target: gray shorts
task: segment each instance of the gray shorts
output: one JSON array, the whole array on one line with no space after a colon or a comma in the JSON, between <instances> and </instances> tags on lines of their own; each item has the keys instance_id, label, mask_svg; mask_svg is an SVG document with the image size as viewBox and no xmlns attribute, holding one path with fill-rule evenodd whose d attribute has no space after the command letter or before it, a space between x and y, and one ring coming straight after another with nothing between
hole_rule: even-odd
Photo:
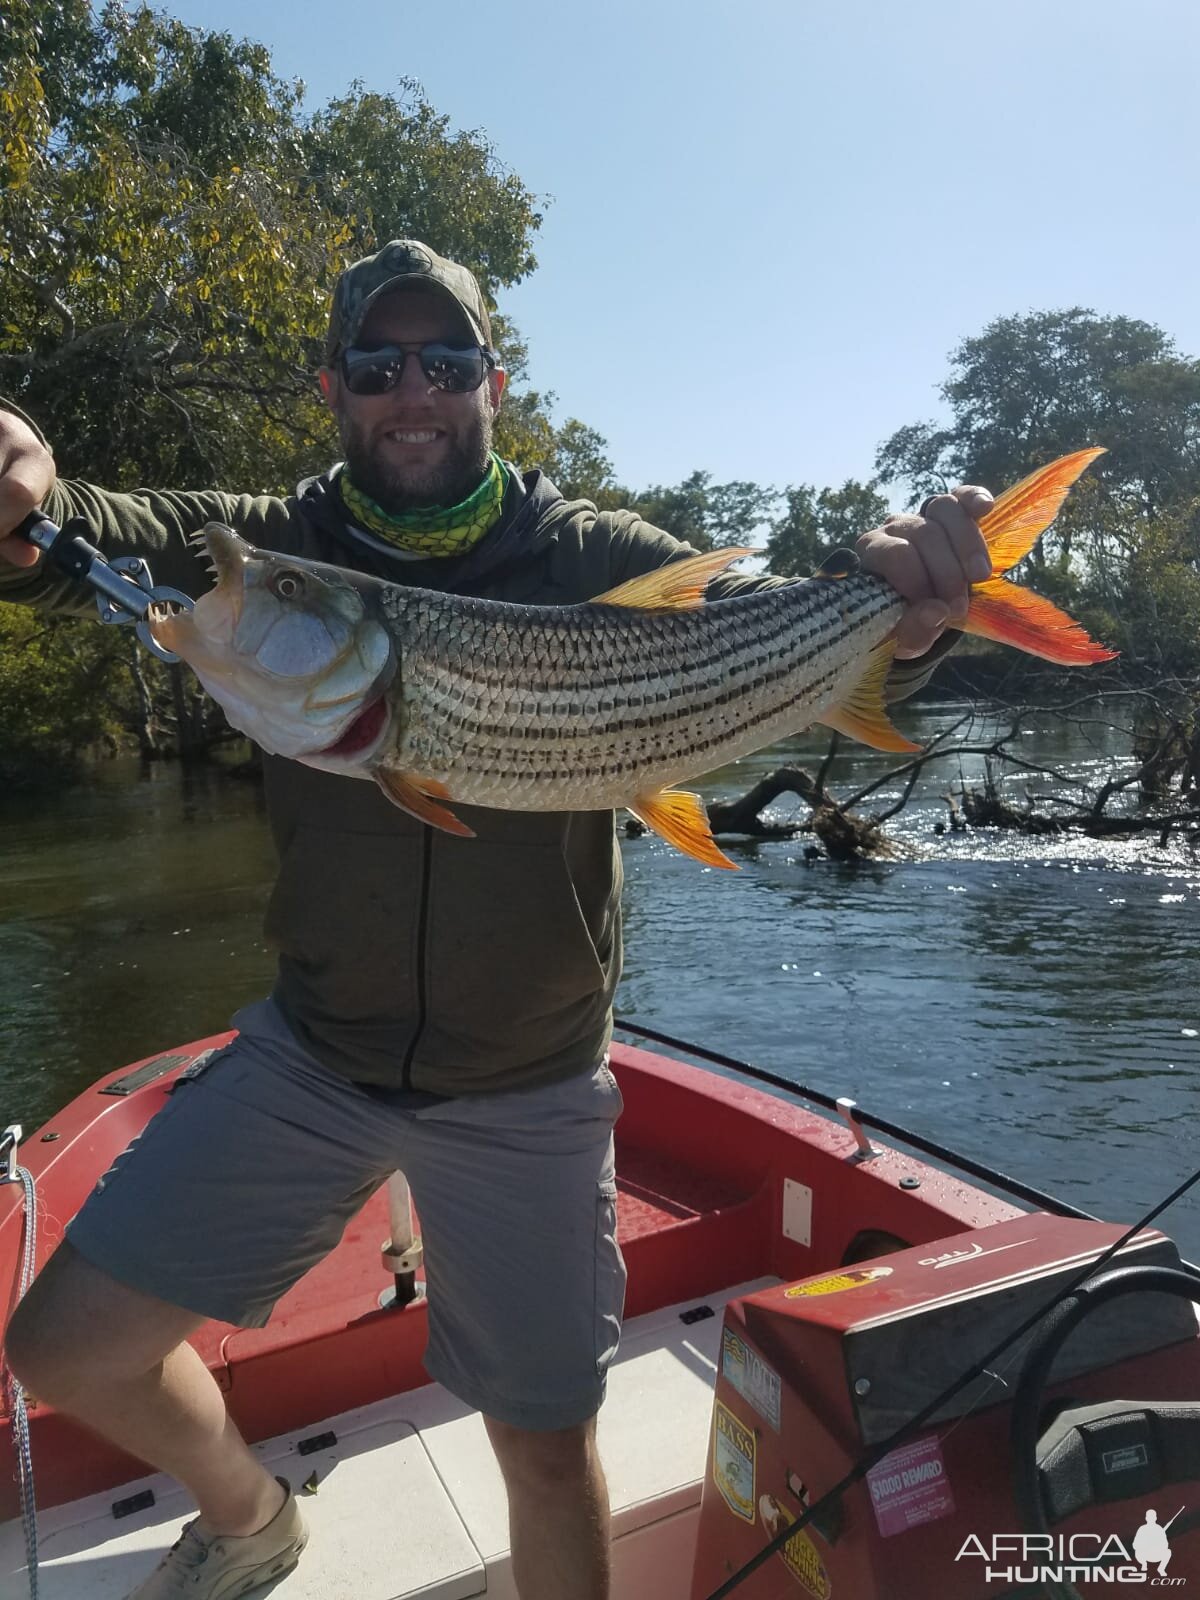
<instances>
[{"instance_id":1,"label":"gray shorts","mask_svg":"<svg viewBox=\"0 0 1200 1600\"><path fill-rule=\"evenodd\" d=\"M497 1421L538 1430L571 1427L596 1414L618 1340L626 1274L616 1239L613 1127L622 1107L620 1093L606 1063L560 1083L512 1092L462 1096L417 1109L402 1108L385 1092L354 1084L322 1068L300 1045L269 1001L238 1014L239 1036L194 1080L183 1083L99 1183L67 1230L67 1239L89 1262L130 1286L206 1317L250 1327L263 1326L283 1293L336 1246L348 1221L396 1167L405 1172L420 1216L429 1304L427 1370L455 1395Z\"/></svg>"}]
</instances>

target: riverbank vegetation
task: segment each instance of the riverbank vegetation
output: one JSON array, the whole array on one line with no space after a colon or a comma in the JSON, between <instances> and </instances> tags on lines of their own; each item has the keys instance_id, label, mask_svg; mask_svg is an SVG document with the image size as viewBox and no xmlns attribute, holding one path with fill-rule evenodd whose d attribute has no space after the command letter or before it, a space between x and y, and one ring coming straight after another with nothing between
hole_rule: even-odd
<instances>
[{"instance_id":1,"label":"riverbank vegetation","mask_svg":"<svg viewBox=\"0 0 1200 1600\"><path fill-rule=\"evenodd\" d=\"M301 86L281 80L263 46L196 29L144 8L90 7L86 0L9 0L0 42L0 391L48 431L62 475L126 489L140 485L286 491L334 457L337 442L314 385L332 282L346 263L394 236L420 236L475 269L493 305L510 381L496 446L523 466L541 465L566 494L628 507L699 547L765 542L772 570L798 576L888 513L890 496L911 504L958 481L1003 488L1053 456L1096 442L1109 448L1017 576L1056 600L1122 654L1119 663L1088 680L1105 689L1179 683L1162 712L1189 729L1200 666L1200 364L1178 350L1167 332L1139 319L1074 308L1000 317L951 353L943 420L909 422L881 443L871 475L839 485L718 483L701 466L678 485L622 486L599 433L580 418L557 419L553 397L530 386L528 352L504 309L505 292L533 272L542 204L480 132L454 129L414 82L387 96L355 86L316 111L305 110ZM180 669L161 667L119 630L50 619L0 606L0 766L9 780L65 773L84 756L137 748L145 758L208 759L231 739L221 717ZM1054 695L1060 680L983 650L959 652L937 681L1009 698Z\"/></svg>"}]
</instances>

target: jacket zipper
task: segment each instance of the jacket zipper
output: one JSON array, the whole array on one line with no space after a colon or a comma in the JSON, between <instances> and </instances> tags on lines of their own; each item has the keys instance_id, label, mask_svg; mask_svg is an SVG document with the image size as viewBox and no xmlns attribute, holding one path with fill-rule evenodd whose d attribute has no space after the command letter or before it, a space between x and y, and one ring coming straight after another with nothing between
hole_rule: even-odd
<instances>
[{"instance_id":1,"label":"jacket zipper","mask_svg":"<svg viewBox=\"0 0 1200 1600\"><path fill-rule=\"evenodd\" d=\"M417 935L417 1015L414 1030L404 1059L402 1071L402 1088L409 1091L412 1087L412 1064L426 1022L428 1009L427 980L427 946L433 840L433 830L427 824L424 828L422 880Z\"/></svg>"}]
</instances>

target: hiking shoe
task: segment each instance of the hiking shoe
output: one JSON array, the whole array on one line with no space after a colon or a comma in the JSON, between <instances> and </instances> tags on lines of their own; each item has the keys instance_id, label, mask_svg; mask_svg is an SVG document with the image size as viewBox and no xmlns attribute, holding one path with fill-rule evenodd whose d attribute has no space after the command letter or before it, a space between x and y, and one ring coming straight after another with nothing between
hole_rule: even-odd
<instances>
[{"instance_id":1,"label":"hiking shoe","mask_svg":"<svg viewBox=\"0 0 1200 1600\"><path fill-rule=\"evenodd\" d=\"M295 1566L309 1536L291 1487L283 1478L279 1479L287 1494L283 1505L273 1519L257 1532L248 1536L232 1536L209 1532L198 1517L188 1524L157 1568L126 1600L174 1600L185 1595L191 1600L236 1600Z\"/></svg>"}]
</instances>

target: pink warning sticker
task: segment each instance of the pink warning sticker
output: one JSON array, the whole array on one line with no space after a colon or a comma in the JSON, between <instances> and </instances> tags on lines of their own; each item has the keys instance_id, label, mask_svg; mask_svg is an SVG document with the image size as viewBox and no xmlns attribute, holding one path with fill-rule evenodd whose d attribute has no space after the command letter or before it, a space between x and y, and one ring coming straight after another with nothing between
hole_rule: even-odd
<instances>
[{"instance_id":1,"label":"pink warning sticker","mask_svg":"<svg viewBox=\"0 0 1200 1600\"><path fill-rule=\"evenodd\" d=\"M937 1436L931 1435L893 1451L866 1474L880 1536L887 1537L952 1514L955 1506Z\"/></svg>"}]
</instances>

